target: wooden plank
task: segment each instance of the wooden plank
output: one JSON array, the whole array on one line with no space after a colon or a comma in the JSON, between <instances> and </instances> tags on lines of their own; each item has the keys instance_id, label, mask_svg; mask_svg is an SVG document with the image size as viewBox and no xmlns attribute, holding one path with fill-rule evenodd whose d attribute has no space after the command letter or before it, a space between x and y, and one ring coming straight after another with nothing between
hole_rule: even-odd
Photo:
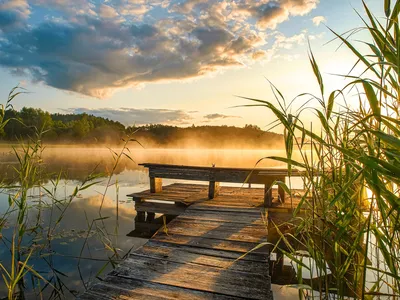
<instances>
[{"instance_id":1,"label":"wooden plank","mask_svg":"<svg viewBox=\"0 0 400 300\"><path fill-rule=\"evenodd\" d=\"M267 249L263 249L262 253L258 252L252 252L248 253L243 257L243 252L239 252L223 250L195 247L184 245L158 241L151 238L145 245L154 247L163 248L169 248L173 247L177 249L181 249L187 252L192 253L203 255L207 255L225 258L232 259L238 259L240 256L242 261L251 261L264 263L268 261L269 255Z\"/></svg>"},{"instance_id":2,"label":"wooden plank","mask_svg":"<svg viewBox=\"0 0 400 300\"><path fill-rule=\"evenodd\" d=\"M180 183L174 183L163 187L163 191L166 192L170 191L181 192L191 192L195 193L202 190L207 190L208 186L207 185L197 184L192 184L184 183L186 184ZM138 194L145 193L149 193L152 191L148 190L139 193L135 193L127 195L128 196L132 196Z\"/></svg>"},{"instance_id":3,"label":"wooden plank","mask_svg":"<svg viewBox=\"0 0 400 300\"><path fill-rule=\"evenodd\" d=\"M222 200L218 198L217 198L212 201L199 201L198 203L194 203L193 206L207 205L211 207L212 206L220 206L222 207L227 206L244 207L255 208L264 206L262 205L264 204L260 201L237 201L237 199L232 199L230 200L226 199Z\"/></svg>"},{"instance_id":4,"label":"wooden plank","mask_svg":"<svg viewBox=\"0 0 400 300\"><path fill-rule=\"evenodd\" d=\"M248 213L262 213L264 212L264 208L262 204L261 204L257 206L248 205L241 203L224 203L218 202L213 200L213 201L204 202L192 204L189 209L192 210L203 210L210 211L231 212L235 212L239 213L243 212Z\"/></svg>"},{"instance_id":5,"label":"wooden plank","mask_svg":"<svg viewBox=\"0 0 400 300\"><path fill-rule=\"evenodd\" d=\"M241 208L235 207L231 207L207 206L197 206L189 209L201 211L202 210L208 211L223 212L236 212L240 211L247 212L261 211L262 210L251 208L247 208L245 207Z\"/></svg>"},{"instance_id":6,"label":"wooden plank","mask_svg":"<svg viewBox=\"0 0 400 300\"><path fill-rule=\"evenodd\" d=\"M174 227L191 227L196 228L200 227L211 230L212 229L225 228L231 230L235 230L239 231L244 228L254 228L254 230L262 229L266 229L265 224L261 221L260 217L255 216L255 214L250 214L251 218L248 217L249 214L245 214L244 218L239 218L243 221L237 222L233 222L225 221L228 217L224 218L224 215L230 214L230 218L234 217L232 212L222 213L204 211L205 215L219 215L220 219L215 218L215 220L200 218L192 217L194 218L186 218L186 213L181 215L170 223L169 226ZM201 212L197 211L193 211L197 214L201 216ZM243 214L239 214L238 218ZM248 222L244 222L244 220L248 220ZM187 215L191 217L191 214ZM268 234L265 231L264 234Z\"/></svg>"},{"instance_id":7,"label":"wooden plank","mask_svg":"<svg viewBox=\"0 0 400 300\"><path fill-rule=\"evenodd\" d=\"M127 258L123 262L112 274L117 276L147 281L210 292L232 296L243 297L249 299L264 299L270 290L269 286L270 280L269 276L264 274L258 274L229 270L222 270L217 268L201 265L176 263L158 259L137 256L135 259Z\"/></svg>"},{"instance_id":8,"label":"wooden plank","mask_svg":"<svg viewBox=\"0 0 400 300\"><path fill-rule=\"evenodd\" d=\"M182 169L213 170L239 171L245 171L262 172L260 173L266 172L270 173L274 172L277 174L282 174L286 175L288 172L288 170L284 168L246 168L224 167L218 167L214 166L212 167L198 166L176 165L169 164L147 163L141 163L140 166L143 166L149 168L162 168L164 167ZM295 176L299 176L305 173L296 169L292 169L291 173Z\"/></svg>"},{"instance_id":9,"label":"wooden plank","mask_svg":"<svg viewBox=\"0 0 400 300\"><path fill-rule=\"evenodd\" d=\"M141 212L149 212L166 214L170 215L174 215L176 216L181 214L186 211L186 207L182 206L178 206L174 204L170 204L151 202L146 202L148 201L144 202L136 203L135 206L136 211Z\"/></svg>"},{"instance_id":10,"label":"wooden plank","mask_svg":"<svg viewBox=\"0 0 400 300\"><path fill-rule=\"evenodd\" d=\"M246 260L238 260L234 258L229 258L211 255L209 254L203 254L195 253L181 249L172 245L169 247L161 247L148 245L146 244L129 255L133 259L137 256L143 256L165 260L178 263L186 263L209 266L224 269L240 271L261 274L268 274L269 269L267 260L262 263Z\"/></svg>"},{"instance_id":11,"label":"wooden plank","mask_svg":"<svg viewBox=\"0 0 400 300\"><path fill-rule=\"evenodd\" d=\"M134 201L138 200L139 201L147 200L145 201L152 200L166 201L173 202L192 203L194 202L208 200L208 196L204 192L203 194L197 193L197 195L193 195L193 196L187 194L181 193L165 193L161 193L136 195L132 196Z\"/></svg>"},{"instance_id":12,"label":"wooden plank","mask_svg":"<svg viewBox=\"0 0 400 300\"><path fill-rule=\"evenodd\" d=\"M189 219L184 217L184 215L181 215L169 224L172 228L173 227L177 226L198 228L211 229L225 228L231 230L236 230L238 231L242 229L247 227L265 229L265 226L261 223L257 224L238 222L229 222L217 220L199 219ZM226 213L220 213L222 215ZM205 213L210 213L206 211Z\"/></svg>"},{"instance_id":13,"label":"wooden plank","mask_svg":"<svg viewBox=\"0 0 400 300\"><path fill-rule=\"evenodd\" d=\"M187 169L180 169L165 167L161 167L159 168L149 168L149 176L154 177L166 178L171 179L197 180L198 181L208 181L212 180L212 173L209 173L211 172L207 170Z\"/></svg>"},{"instance_id":14,"label":"wooden plank","mask_svg":"<svg viewBox=\"0 0 400 300\"><path fill-rule=\"evenodd\" d=\"M260 245L260 243L253 242L249 242L230 240L225 240L213 239L202 237L196 237L176 234L172 235L168 235L163 232L159 231L156 235L152 237L152 240L162 242L166 242L170 243L202 248L222 250L246 253L251 250ZM253 252L258 253L265 253L268 247L264 247L253 251Z\"/></svg>"},{"instance_id":15,"label":"wooden plank","mask_svg":"<svg viewBox=\"0 0 400 300\"><path fill-rule=\"evenodd\" d=\"M186 187L182 184L173 184L168 186L163 187L163 191L156 193L152 193L151 190L146 190L142 192L138 193L133 193L126 196L131 197L135 200L155 200L170 201L191 202L199 200L207 200L207 186L203 185L190 185Z\"/></svg>"},{"instance_id":16,"label":"wooden plank","mask_svg":"<svg viewBox=\"0 0 400 300\"><path fill-rule=\"evenodd\" d=\"M184 235L195 237L203 237L228 241L241 241L258 243L266 241L267 232L265 226L255 225L248 225L236 223L207 222L184 222L178 218L167 225L168 230L168 234L173 235L175 234Z\"/></svg>"},{"instance_id":17,"label":"wooden plank","mask_svg":"<svg viewBox=\"0 0 400 300\"><path fill-rule=\"evenodd\" d=\"M262 184L269 183L276 180L282 176L282 172L274 172L272 171L263 173L257 172L234 170L218 170L210 169L212 170L195 169L160 167L155 168L150 168L149 172L149 176L152 177L174 179L205 181L226 182L235 183L245 183Z\"/></svg>"},{"instance_id":18,"label":"wooden plank","mask_svg":"<svg viewBox=\"0 0 400 300\"><path fill-rule=\"evenodd\" d=\"M224 212L224 213L213 211L203 211L193 210L189 208L185 212L184 214L180 215L180 219L197 220L204 220L225 222L229 222L247 224L256 224L263 225L265 220L266 220L267 216L263 215L263 217L260 212L247 213L243 212L239 213L233 212Z\"/></svg>"},{"instance_id":19,"label":"wooden plank","mask_svg":"<svg viewBox=\"0 0 400 300\"><path fill-rule=\"evenodd\" d=\"M288 176L288 169L270 168L228 168L212 167L190 166L183 166L163 164L150 164L146 163L141 165L149 168L149 173L150 177L155 177L177 179L224 182L267 184L275 180L284 180L284 176ZM292 170L291 176L302 176L304 172L301 172L297 170Z\"/></svg>"},{"instance_id":20,"label":"wooden plank","mask_svg":"<svg viewBox=\"0 0 400 300\"><path fill-rule=\"evenodd\" d=\"M207 299L224 300L244 299L238 297L222 295L212 293L168 285L161 284L134 279L115 276L107 276L102 282L92 286L89 293L88 292L83 295L87 297L80 297L80 299L133 299L146 300L150 299L155 300L175 299L186 300L203 300Z\"/></svg>"}]
</instances>

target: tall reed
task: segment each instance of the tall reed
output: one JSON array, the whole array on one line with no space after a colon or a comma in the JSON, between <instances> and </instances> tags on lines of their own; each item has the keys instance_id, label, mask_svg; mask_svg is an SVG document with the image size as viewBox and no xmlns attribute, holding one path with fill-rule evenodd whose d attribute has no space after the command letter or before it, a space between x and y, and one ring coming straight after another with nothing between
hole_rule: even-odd
<instances>
[{"instance_id":1,"label":"tall reed","mask_svg":"<svg viewBox=\"0 0 400 300\"><path fill-rule=\"evenodd\" d=\"M305 194L294 212L291 232L282 233L280 241L289 246L280 249L288 256L297 262L300 267L313 271L307 262L311 257L318 274L310 274L317 280L309 280L306 286L298 271L299 287L304 293L326 299L329 292L342 299L348 296L365 299L379 296L393 298L400 296L400 113L400 31L399 18L400 0L392 4L387 0L382 4L386 18L383 22L374 17L369 7L362 1L367 18L362 18L364 31L369 32L369 39L362 43L368 47L369 53L362 53L345 37L332 31L336 38L354 54L358 64L364 66L364 71L359 75L345 75L351 82L341 89L327 93L319 67L311 50L308 57L319 86L320 95L312 97L319 103L319 108L308 108L306 103L295 113L291 112L293 101L288 104L277 88L271 85L277 102L247 98L255 103L247 106L262 106L272 111L284 129L286 152L286 157L268 157L288 164L289 170L294 167L305 170ZM318 118L311 124L307 124L303 116L304 110L312 110ZM296 160L292 158L293 151L299 151L301 159ZM304 214L300 214L300 207L307 208ZM350 96L357 91L357 100ZM295 99L304 99L301 94ZM342 105L351 102L349 106Z\"/></svg>"},{"instance_id":2,"label":"tall reed","mask_svg":"<svg viewBox=\"0 0 400 300\"><path fill-rule=\"evenodd\" d=\"M52 250L52 243L59 235L58 231L71 204L81 192L103 181L105 175L97 172L96 168L81 182L74 189L70 195L60 196L58 192L63 172L62 170L57 174L47 174L44 165L42 155L45 147L42 143L43 129L32 128L35 134L26 141L21 140L13 150L18 163L14 168L16 177L12 184L2 181L0 187L4 193L8 194L8 208L0 217L0 243L9 251L10 263L4 260L0 260L0 282L4 283L8 291L7 299L25 299L27 290L31 298L33 293L39 298L48 297L52 299L60 299L77 295L76 291L69 289L63 278L67 276L52 263L53 257L58 254ZM84 237L81 251L72 257L77 259L77 271L81 277L83 288L91 278L84 278L80 271L84 247L89 248L88 239L94 235L103 246L108 259L104 259L104 264L97 272L96 277L101 275L108 265L114 266L127 253L122 253L118 246L118 181L113 182L117 167L123 158L133 161L128 144L132 142L138 142L133 138L134 132L124 138L122 149L118 152L110 149L114 162L111 171L106 176L106 184L98 210L98 216L91 220L87 219L88 228ZM116 212L115 229L112 233L107 230L104 220L110 218L102 212L103 205L108 189L116 184ZM15 87L10 93L5 105L0 105L0 130L6 126L8 122L17 120L5 119L5 110L12 108L12 100L25 90ZM42 259L46 263L48 270L36 270L32 260ZM45 211L49 216L48 223L44 224L42 217ZM3 233L6 228L13 228L11 237ZM93 258L89 250L90 257L83 257L87 260L99 261L99 258ZM33 193L37 201L28 200ZM49 178L51 183L45 183ZM36 216L33 221L32 215Z\"/></svg>"}]
</instances>

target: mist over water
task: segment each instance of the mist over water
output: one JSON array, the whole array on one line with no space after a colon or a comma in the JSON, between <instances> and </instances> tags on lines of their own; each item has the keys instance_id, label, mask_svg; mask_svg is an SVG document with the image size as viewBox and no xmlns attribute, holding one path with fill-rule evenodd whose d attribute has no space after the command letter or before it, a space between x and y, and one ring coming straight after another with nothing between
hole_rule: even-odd
<instances>
[{"instance_id":1,"label":"mist over water","mask_svg":"<svg viewBox=\"0 0 400 300\"><path fill-rule=\"evenodd\" d=\"M286 164L269 159L262 160L257 164L260 159L267 156L285 156L284 150L269 149L263 150L215 149L156 149L132 148L130 155L134 161L133 162L124 156L116 168L116 174L120 174L127 171L138 170L145 170L137 164L146 162L154 163L205 166L253 168L254 167L284 167ZM47 146L42 154L43 162L43 166L45 173L56 174L63 172L62 177L68 179L83 180L90 172L94 171L102 173L108 173L111 169L114 163L111 151L106 146L102 147L60 146ZM13 167L17 162L17 158L10 147L0 147L0 175L4 178L12 179ZM110 148L116 152L120 152L121 148L117 146Z\"/></svg>"}]
</instances>

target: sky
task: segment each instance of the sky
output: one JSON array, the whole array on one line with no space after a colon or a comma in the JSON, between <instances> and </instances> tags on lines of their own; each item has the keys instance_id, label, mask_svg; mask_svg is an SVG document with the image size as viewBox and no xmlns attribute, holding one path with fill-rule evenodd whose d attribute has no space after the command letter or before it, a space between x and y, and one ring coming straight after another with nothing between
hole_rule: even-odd
<instances>
[{"instance_id":1,"label":"sky","mask_svg":"<svg viewBox=\"0 0 400 300\"><path fill-rule=\"evenodd\" d=\"M275 102L268 80L277 87L288 101L305 92L318 94L318 87L308 59L308 42L317 60L328 91L342 87L345 83L344 79L330 74L346 74L356 61L350 52L340 45L329 28L340 34L363 25L355 10L365 17L361 0L179 0L0 0L0 94L5 101L11 88L18 84L30 92L14 99L14 108L19 109L25 106L39 108L54 113L88 113L119 121L126 125L158 123L180 126L203 125L228 125L243 126L250 123L265 128L275 118L266 108L240 107L252 103L238 96L250 97ZM383 16L383 0L364 0L378 18ZM301 106L304 100L299 98L296 105ZM314 118L311 112L306 118Z\"/></svg>"}]
</instances>

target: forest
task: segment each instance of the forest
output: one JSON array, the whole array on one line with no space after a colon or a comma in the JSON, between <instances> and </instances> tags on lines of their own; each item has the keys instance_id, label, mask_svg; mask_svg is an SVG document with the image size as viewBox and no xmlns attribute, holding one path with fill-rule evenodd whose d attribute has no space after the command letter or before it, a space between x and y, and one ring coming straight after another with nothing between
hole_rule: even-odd
<instances>
[{"instance_id":1,"label":"forest","mask_svg":"<svg viewBox=\"0 0 400 300\"><path fill-rule=\"evenodd\" d=\"M151 124L140 126L125 126L119 122L87 114L62 114L58 113L52 114L37 108L24 107L19 111L10 109L5 112L5 119L9 122L0 132L0 139L4 142L11 142L27 140L39 131L43 132L43 140L52 144L119 144L125 135L134 133L134 137L144 148L262 148L283 147L283 135L265 131L255 125L247 124L243 127L227 126L198 126L182 127L159 124Z\"/></svg>"}]
</instances>

